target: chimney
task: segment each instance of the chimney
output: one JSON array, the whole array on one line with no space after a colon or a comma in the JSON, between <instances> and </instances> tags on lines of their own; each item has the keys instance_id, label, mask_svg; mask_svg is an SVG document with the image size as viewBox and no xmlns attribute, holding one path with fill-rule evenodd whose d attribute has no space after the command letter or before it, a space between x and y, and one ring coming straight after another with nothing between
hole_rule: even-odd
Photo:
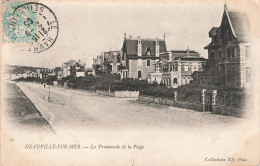
<instances>
[{"instance_id":1,"label":"chimney","mask_svg":"<svg viewBox=\"0 0 260 166\"><path fill-rule=\"evenodd\" d=\"M172 51L169 51L169 59L171 62L172 58Z\"/></svg>"},{"instance_id":2,"label":"chimney","mask_svg":"<svg viewBox=\"0 0 260 166\"><path fill-rule=\"evenodd\" d=\"M189 51L189 44L187 47L187 55L188 57L190 52Z\"/></svg>"},{"instance_id":3,"label":"chimney","mask_svg":"<svg viewBox=\"0 0 260 166\"><path fill-rule=\"evenodd\" d=\"M137 54L138 56L142 56L142 50L141 37L139 36L137 37L138 41L138 45L137 46L138 49L137 52L138 50Z\"/></svg>"},{"instance_id":4,"label":"chimney","mask_svg":"<svg viewBox=\"0 0 260 166\"><path fill-rule=\"evenodd\" d=\"M155 52L156 57L159 57L159 46L160 48L158 38L156 38Z\"/></svg>"}]
</instances>

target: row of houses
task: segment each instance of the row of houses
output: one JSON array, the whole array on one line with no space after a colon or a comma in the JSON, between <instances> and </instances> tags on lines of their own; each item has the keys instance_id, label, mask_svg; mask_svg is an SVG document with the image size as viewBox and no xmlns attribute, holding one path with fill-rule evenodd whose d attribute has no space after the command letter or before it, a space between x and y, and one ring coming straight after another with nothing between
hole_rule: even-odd
<instances>
[{"instance_id":1,"label":"row of houses","mask_svg":"<svg viewBox=\"0 0 260 166\"><path fill-rule=\"evenodd\" d=\"M9 76L11 80L15 80L23 78L30 78L43 79L54 78L58 80L63 79L61 78L70 76L75 77L85 77L85 75L89 73L86 72L92 72L92 70L90 70L86 69L86 63L82 62L81 61L81 60L76 61L74 60L70 60L66 62L63 62L61 67L56 67L52 69L46 68L39 68L31 67L19 66L13 67L13 68Z\"/></svg>"},{"instance_id":2,"label":"row of houses","mask_svg":"<svg viewBox=\"0 0 260 166\"><path fill-rule=\"evenodd\" d=\"M48 76L52 74L53 74L51 69L46 68L42 68L22 66L9 66L11 65L7 66L6 65L7 71L5 75L6 79L15 80L23 78L35 78L42 79L50 77Z\"/></svg>"},{"instance_id":3,"label":"row of houses","mask_svg":"<svg viewBox=\"0 0 260 166\"><path fill-rule=\"evenodd\" d=\"M251 47L248 24L245 14L229 10L225 4L221 23L219 27L214 27L209 31L209 35L211 42L203 48L208 50L208 59L203 58L197 51L188 48L185 50L167 49L165 35L163 39L157 38L154 39L137 37L135 38L131 36L128 37L124 34L122 49L118 50L103 52L93 60L92 69L86 69L86 62L71 60L62 63L62 67L57 67L53 69L40 68L11 74L11 79L34 77L39 79L43 79L55 76L58 80L64 77L84 77L88 74L92 74L96 76L100 76L104 73L113 74L118 74L122 80L128 78L147 80L151 84L155 83L164 84L168 87L174 88L191 83L216 85L221 87L242 88L250 87L251 63Z\"/></svg>"},{"instance_id":4,"label":"row of houses","mask_svg":"<svg viewBox=\"0 0 260 166\"><path fill-rule=\"evenodd\" d=\"M170 87L177 87L181 85L189 84L192 79L191 74L195 71L202 71L205 65L207 60L205 58L201 57L199 53L193 50L185 49L187 50L175 50L167 51L165 36L163 40L158 38L152 39L142 39L139 35L136 39L131 36L127 37L124 33L124 39L122 48L120 51L116 51L102 52L101 55L93 59L93 70L96 76L102 73L115 73L120 75L121 79L129 78L140 79L147 79L149 83L157 82L158 84L162 83Z\"/></svg>"},{"instance_id":5,"label":"row of houses","mask_svg":"<svg viewBox=\"0 0 260 166\"><path fill-rule=\"evenodd\" d=\"M249 30L246 15L242 13L228 10L225 3L221 24L219 27L214 27L208 32L212 42L203 48L208 50L208 59L201 57L199 53L188 48L185 50L167 50L165 38L161 39L157 38L153 39L142 39L139 35L136 39L131 36L127 37L125 33L122 48L120 51L116 51L102 52L101 55L93 59L93 73L97 76L103 73L115 73L120 75L121 79L127 78L142 79L146 79L151 84L155 82L159 84L165 84L166 86L175 88L179 86L188 84L192 82L200 84L209 84L222 87L241 88L245 88L250 87L250 75L251 69L250 65L251 61L251 46L249 38Z\"/></svg>"}]
</instances>

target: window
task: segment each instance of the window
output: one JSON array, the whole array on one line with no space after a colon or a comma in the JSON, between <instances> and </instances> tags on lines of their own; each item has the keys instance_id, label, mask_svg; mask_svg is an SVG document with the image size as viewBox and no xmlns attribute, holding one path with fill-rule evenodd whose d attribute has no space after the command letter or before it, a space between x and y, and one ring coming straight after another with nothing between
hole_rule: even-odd
<instances>
[{"instance_id":1,"label":"window","mask_svg":"<svg viewBox=\"0 0 260 166\"><path fill-rule=\"evenodd\" d=\"M234 48L232 47L228 47L227 50L227 57L234 57Z\"/></svg>"},{"instance_id":2,"label":"window","mask_svg":"<svg viewBox=\"0 0 260 166\"><path fill-rule=\"evenodd\" d=\"M182 77L182 85L185 85L186 80L185 77Z\"/></svg>"},{"instance_id":3,"label":"window","mask_svg":"<svg viewBox=\"0 0 260 166\"><path fill-rule=\"evenodd\" d=\"M156 65L156 71L160 71L159 65Z\"/></svg>"},{"instance_id":4,"label":"window","mask_svg":"<svg viewBox=\"0 0 260 166\"><path fill-rule=\"evenodd\" d=\"M151 49L148 47L146 47L145 54L150 56L151 54Z\"/></svg>"},{"instance_id":5,"label":"window","mask_svg":"<svg viewBox=\"0 0 260 166\"><path fill-rule=\"evenodd\" d=\"M177 78L173 78L175 79L173 80L174 84L177 84Z\"/></svg>"},{"instance_id":6,"label":"window","mask_svg":"<svg viewBox=\"0 0 260 166\"><path fill-rule=\"evenodd\" d=\"M150 60L148 58L147 62L147 66L150 66Z\"/></svg>"},{"instance_id":7,"label":"window","mask_svg":"<svg viewBox=\"0 0 260 166\"><path fill-rule=\"evenodd\" d=\"M250 58L251 56L251 47L250 46L246 46L245 49L245 56L246 58Z\"/></svg>"},{"instance_id":8,"label":"window","mask_svg":"<svg viewBox=\"0 0 260 166\"><path fill-rule=\"evenodd\" d=\"M138 78L141 78L142 77L141 72L142 71L138 71Z\"/></svg>"},{"instance_id":9,"label":"window","mask_svg":"<svg viewBox=\"0 0 260 166\"><path fill-rule=\"evenodd\" d=\"M184 71L188 71L189 68L188 65L184 65Z\"/></svg>"},{"instance_id":10,"label":"window","mask_svg":"<svg viewBox=\"0 0 260 166\"><path fill-rule=\"evenodd\" d=\"M176 63L174 66L174 71L178 71L178 67Z\"/></svg>"}]
</instances>

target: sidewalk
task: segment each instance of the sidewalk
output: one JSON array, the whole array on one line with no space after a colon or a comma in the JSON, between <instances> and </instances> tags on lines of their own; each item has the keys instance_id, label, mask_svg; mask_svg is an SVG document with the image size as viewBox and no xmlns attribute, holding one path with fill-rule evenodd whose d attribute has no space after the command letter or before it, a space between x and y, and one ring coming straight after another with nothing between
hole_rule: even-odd
<instances>
[{"instance_id":1,"label":"sidewalk","mask_svg":"<svg viewBox=\"0 0 260 166\"><path fill-rule=\"evenodd\" d=\"M31 101L21 90L16 84L11 82L7 82L6 84L5 82L4 95L4 100L6 100L6 109L5 113L6 117L6 121L12 124L16 124L13 126L24 128L31 128L39 130L50 132L54 132L54 131L47 120L46 120Z\"/></svg>"}]
</instances>

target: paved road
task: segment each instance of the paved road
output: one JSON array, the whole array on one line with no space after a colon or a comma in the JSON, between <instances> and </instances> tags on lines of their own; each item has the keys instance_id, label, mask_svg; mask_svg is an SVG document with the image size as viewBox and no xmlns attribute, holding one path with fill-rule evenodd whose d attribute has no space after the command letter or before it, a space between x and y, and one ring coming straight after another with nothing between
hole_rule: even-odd
<instances>
[{"instance_id":1,"label":"paved road","mask_svg":"<svg viewBox=\"0 0 260 166\"><path fill-rule=\"evenodd\" d=\"M35 105L36 107L49 122L55 131L64 130L75 130L80 128L93 129L115 129L119 130L124 129L153 128L163 129L174 128L187 128L202 127L211 128L216 126L221 128L223 127L236 125L241 119L230 117L221 116L189 110L160 105L149 103L145 103L135 100L137 99L123 98L116 98L104 96L100 96L90 92L52 87L50 87L50 95L51 100L49 103L47 99L48 93L48 87L44 88L42 84L26 83L18 83L19 86Z\"/></svg>"},{"instance_id":2,"label":"paved road","mask_svg":"<svg viewBox=\"0 0 260 166\"><path fill-rule=\"evenodd\" d=\"M34 156L36 161L40 160L45 161L50 165L54 159L62 165L65 163L75 164L75 160L85 165L85 163L94 163L92 165L96 165L97 161L110 161L118 159L120 163L125 163L124 157L129 155L129 159L134 158L138 161L153 158L157 165L164 161L174 161L178 163L186 164L183 158L188 158L188 160L197 163L205 162L205 157L228 157L240 150L248 137L258 131L255 124L245 123L245 119L241 119L216 115L205 112L200 112L149 103L138 102L134 99L116 98L97 95L89 92L51 87L51 102L47 101L48 87L44 88L41 84L27 83L18 83L19 87L32 102L42 115L49 123L55 131L56 135L48 138L48 134L28 136L28 132L23 132L17 135L12 133L11 135L20 143L22 148L28 142L33 144L44 143L55 143L78 144L89 147L93 144L115 145L120 144L135 144L145 146L144 150L121 151L95 150L86 149L75 151L52 151L47 150L41 151L42 155L30 150L25 150L30 156ZM10 96L9 101L16 97ZM14 102L19 102L19 99L14 99ZM99 156L105 156L104 160ZM70 157L73 156L73 163ZM157 154L165 154L160 156ZM237 157L245 157L241 155Z\"/></svg>"}]
</instances>

